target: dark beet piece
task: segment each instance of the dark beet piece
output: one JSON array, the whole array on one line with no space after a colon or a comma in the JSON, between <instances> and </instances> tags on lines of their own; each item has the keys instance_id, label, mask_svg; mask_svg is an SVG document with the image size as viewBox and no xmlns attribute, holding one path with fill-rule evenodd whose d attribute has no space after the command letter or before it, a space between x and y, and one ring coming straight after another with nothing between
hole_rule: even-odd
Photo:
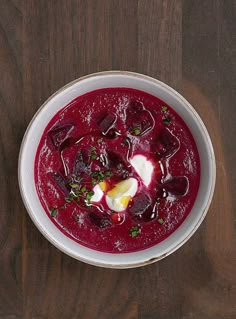
<instances>
[{"instance_id":1,"label":"dark beet piece","mask_svg":"<svg viewBox=\"0 0 236 319\"><path fill-rule=\"evenodd\" d=\"M55 127L48 132L48 136L50 139L55 149L60 149L63 142L68 139L70 133L73 129L75 127L71 124L66 124L64 125Z\"/></svg>"},{"instance_id":2,"label":"dark beet piece","mask_svg":"<svg viewBox=\"0 0 236 319\"><path fill-rule=\"evenodd\" d=\"M59 148L61 152L62 151L64 150L64 149L73 145L75 141L74 138L70 137L66 139L65 139L61 144Z\"/></svg>"},{"instance_id":3,"label":"dark beet piece","mask_svg":"<svg viewBox=\"0 0 236 319\"><path fill-rule=\"evenodd\" d=\"M88 217L92 224L93 224L97 227L103 229L101 228L106 228L112 225L111 219L106 216L100 216L96 213L95 212L91 212L88 216Z\"/></svg>"},{"instance_id":4,"label":"dark beet piece","mask_svg":"<svg viewBox=\"0 0 236 319\"><path fill-rule=\"evenodd\" d=\"M115 128L111 128L105 135L105 137L109 139L113 139L119 136L120 134Z\"/></svg>"},{"instance_id":5,"label":"dark beet piece","mask_svg":"<svg viewBox=\"0 0 236 319\"><path fill-rule=\"evenodd\" d=\"M102 119L102 120L98 122L98 124L101 130L105 135L114 124L116 120L117 117L116 116L114 113L107 113Z\"/></svg>"},{"instance_id":6,"label":"dark beet piece","mask_svg":"<svg viewBox=\"0 0 236 319\"><path fill-rule=\"evenodd\" d=\"M139 101L134 101L130 103L126 110L126 116L129 117L135 117L141 113L144 109L143 103Z\"/></svg>"},{"instance_id":7,"label":"dark beet piece","mask_svg":"<svg viewBox=\"0 0 236 319\"><path fill-rule=\"evenodd\" d=\"M144 213L150 206L152 201L151 200L151 199L147 194L143 193L139 193L134 197L132 202L129 208L129 212L133 214L134 215L140 215Z\"/></svg>"},{"instance_id":8,"label":"dark beet piece","mask_svg":"<svg viewBox=\"0 0 236 319\"><path fill-rule=\"evenodd\" d=\"M69 187L68 182L64 176L59 173L49 173L52 179L59 190L66 196L68 196L70 192L70 185Z\"/></svg>"},{"instance_id":9,"label":"dark beet piece","mask_svg":"<svg viewBox=\"0 0 236 319\"><path fill-rule=\"evenodd\" d=\"M85 153L85 151L79 150L76 157L72 172L73 172L74 175L79 176L89 171L90 168L89 163L89 158L88 154Z\"/></svg>"},{"instance_id":10,"label":"dark beet piece","mask_svg":"<svg viewBox=\"0 0 236 319\"><path fill-rule=\"evenodd\" d=\"M164 158L168 157L172 155L179 149L179 145L180 145L179 141L167 128L163 128L165 129L162 129L158 136L156 145L154 145L155 149L155 154L156 152L159 157L160 158Z\"/></svg>"},{"instance_id":11,"label":"dark beet piece","mask_svg":"<svg viewBox=\"0 0 236 319\"><path fill-rule=\"evenodd\" d=\"M145 109L142 103L143 102L135 101L130 104L127 108L126 113L126 122L129 132L133 135L142 135L148 131L151 130L154 125L154 120L150 112Z\"/></svg>"},{"instance_id":12,"label":"dark beet piece","mask_svg":"<svg viewBox=\"0 0 236 319\"><path fill-rule=\"evenodd\" d=\"M135 219L140 222L147 222L151 221L157 217L157 213L156 210L152 210L152 209L150 206L144 213L139 215L135 215Z\"/></svg>"},{"instance_id":13,"label":"dark beet piece","mask_svg":"<svg viewBox=\"0 0 236 319\"><path fill-rule=\"evenodd\" d=\"M183 196L187 193L189 186L189 182L187 177L183 176L184 177L174 177L164 183L163 183L162 187L163 191L166 191L167 193L178 197L179 196Z\"/></svg>"},{"instance_id":14,"label":"dark beet piece","mask_svg":"<svg viewBox=\"0 0 236 319\"><path fill-rule=\"evenodd\" d=\"M152 202L151 198L146 194L144 193L139 193L139 194L135 196L129 208L128 207L128 212L132 214L134 219L135 219L140 222L148 222L156 218L157 214L157 213L156 209L153 210L151 206Z\"/></svg>"},{"instance_id":15,"label":"dark beet piece","mask_svg":"<svg viewBox=\"0 0 236 319\"><path fill-rule=\"evenodd\" d=\"M151 130L154 125L154 120L152 116L149 111L145 110L141 112L139 120L140 120L140 124L142 133L143 134L148 131Z\"/></svg>"},{"instance_id":16,"label":"dark beet piece","mask_svg":"<svg viewBox=\"0 0 236 319\"><path fill-rule=\"evenodd\" d=\"M117 176L123 179L125 179L129 176L130 172L130 170L120 155L114 152L110 151L107 153L108 165L112 172L114 176Z\"/></svg>"}]
</instances>

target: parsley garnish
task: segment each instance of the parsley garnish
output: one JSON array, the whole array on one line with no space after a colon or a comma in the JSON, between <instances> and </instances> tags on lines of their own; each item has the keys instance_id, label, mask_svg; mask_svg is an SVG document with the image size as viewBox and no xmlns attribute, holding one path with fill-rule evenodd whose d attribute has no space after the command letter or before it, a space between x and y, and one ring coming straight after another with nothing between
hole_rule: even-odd
<instances>
[{"instance_id":1,"label":"parsley garnish","mask_svg":"<svg viewBox=\"0 0 236 319\"><path fill-rule=\"evenodd\" d=\"M91 149L90 158L93 159L97 159L96 147L92 146Z\"/></svg>"},{"instance_id":2,"label":"parsley garnish","mask_svg":"<svg viewBox=\"0 0 236 319\"><path fill-rule=\"evenodd\" d=\"M74 183L70 183L69 186L72 188L79 188L79 185Z\"/></svg>"},{"instance_id":3,"label":"parsley garnish","mask_svg":"<svg viewBox=\"0 0 236 319\"><path fill-rule=\"evenodd\" d=\"M81 189L81 192L84 193L87 191L86 187L84 185Z\"/></svg>"},{"instance_id":4,"label":"parsley garnish","mask_svg":"<svg viewBox=\"0 0 236 319\"><path fill-rule=\"evenodd\" d=\"M97 183L96 179L92 179L92 185L95 185Z\"/></svg>"},{"instance_id":5,"label":"parsley garnish","mask_svg":"<svg viewBox=\"0 0 236 319\"><path fill-rule=\"evenodd\" d=\"M86 196L86 200L89 202L94 194L95 193L91 190L89 191L88 192Z\"/></svg>"},{"instance_id":6,"label":"parsley garnish","mask_svg":"<svg viewBox=\"0 0 236 319\"><path fill-rule=\"evenodd\" d=\"M167 125L169 125L171 121L172 120L168 117L166 117L163 119L163 123Z\"/></svg>"},{"instance_id":7,"label":"parsley garnish","mask_svg":"<svg viewBox=\"0 0 236 319\"><path fill-rule=\"evenodd\" d=\"M106 177L109 177L113 175L111 171L106 171L105 174Z\"/></svg>"},{"instance_id":8,"label":"parsley garnish","mask_svg":"<svg viewBox=\"0 0 236 319\"><path fill-rule=\"evenodd\" d=\"M137 136L141 134L141 130L138 128L133 128L131 131L132 134Z\"/></svg>"},{"instance_id":9,"label":"parsley garnish","mask_svg":"<svg viewBox=\"0 0 236 319\"><path fill-rule=\"evenodd\" d=\"M103 181L105 179L113 175L111 171L109 170L108 170L104 172L100 171L95 171L90 174L90 175L92 178L92 185L94 185L98 183Z\"/></svg>"},{"instance_id":10,"label":"parsley garnish","mask_svg":"<svg viewBox=\"0 0 236 319\"><path fill-rule=\"evenodd\" d=\"M161 218L159 218L158 221L158 223L162 225L163 223L164 225L164 220Z\"/></svg>"},{"instance_id":11,"label":"parsley garnish","mask_svg":"<svg viewBox=\"0 0 236 319\"><path fill-rule=\"evenodd\" d=\"M97 142L99 143L102 143L103 139L104 138L100 138L100 140L99 138Z\"/></svg>"},{"instance_id":12,"label":"parsley garnish","mask_svg":"<svg viewBox=\"0 0 236 319\"><path fill-rule=\"evenodd\" d=\"M51 216L54 217L56 216L58 211L57 208L53 207L50 209Z\"/></svg>"},{"instance_id":13,"label":"parsley garnish","mask_svg":"<svg viewBox=\"0 0 236 319\"><path fill-rule=\"evenodd\" d=\"M104 172L99 171L101 172L98 172L98 181L100 182L104 180L105 176L103 173Z\"/></svg>"},{"instance_id":14,"label":"parsley garnish","mask_svg":"<svg viewBox=\"0 0 236 319\"><path fill-rule=\"evenodd\" d=\"M96 159L97 158L97 154L95 153L91 153L90 157L92 158L90 159Z\"/></svg>"},{"instance_id":15,"label":"parsley garnish","mask_svg":"<svg viewBox=\"0 0 236 319\"><path fill-rule=\"evenodd\" d=\"M98 175L98 171L95 171L90 174L92 177L97 177Z\"/></svg>"},{"instance_id":16,"label":"parsley garnish","mask_svg":"<svg viewBox=\"0 0 236 319\"><path fill-rule=\"evenodd\" d=\"M164 114L167 110L167 106L162 106L161 112L162 111Z\"/></svg>"},{"instance_id":17,"label":"parsley garnish","mask_svg":"<svg viewBox=\"0 0 236 319\"><path fill-rule=\"evenodd\" d=\"M129 139L127 138L125 138L123 142L122 141L121 146L124 146L122 147L129 145Z\"/></svg>"},{"instance_id":18,"label":"parsley garnish","mask_svg":"<svg viewBox=\"0 0 236 319\"><path fill-rule=\"evenodd\" d=\"M130 229L130 234L132 238L136 237L140 232L140 230L139 226L135 226Z\"/></svg>"}]
</instances>

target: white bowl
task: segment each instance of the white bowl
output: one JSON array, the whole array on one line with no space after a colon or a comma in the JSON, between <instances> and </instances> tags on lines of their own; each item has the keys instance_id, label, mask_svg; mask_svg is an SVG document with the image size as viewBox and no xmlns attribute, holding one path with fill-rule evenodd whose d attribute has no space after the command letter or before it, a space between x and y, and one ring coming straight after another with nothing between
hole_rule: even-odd
<instances>
[{"instance_id":1,"label":"white bowl","mask_svg":"<svg viewBox=\"0 0 236 319\"><path fill-rule=\"evenodd\" d=\"M206 129L201 119L192 106L177 92L165 84L157 80L147 76L135 73L122 71L109 71L93 74L80 78L68 84L59 90L46 101L40 108L33 118L28 127L22 142L19 158L18 178L22 197L26 208L30 216L34 223L40 231L52 244L65 253L77 259L94 265L111 268L129 268L141 266L157 261L167 256L183 245L195 232L205 217L212 199L215 183L216 172L214 152L210 138ZM63 234L51 221L45 212L39 200L34 182L34 163L36 151L40 140L46 126L53 116L62 108L75 98L90 91L108 87L128 87L144 91L157 97L169 104L184 120L190 129L196 142L200 157L201 169L201 177L199 191L193 207L189 215L177 230L166 239L160 243L150 248L136 252L119 254L104 253L87 248L77 243Z\"/></svg>"}]
</instances>

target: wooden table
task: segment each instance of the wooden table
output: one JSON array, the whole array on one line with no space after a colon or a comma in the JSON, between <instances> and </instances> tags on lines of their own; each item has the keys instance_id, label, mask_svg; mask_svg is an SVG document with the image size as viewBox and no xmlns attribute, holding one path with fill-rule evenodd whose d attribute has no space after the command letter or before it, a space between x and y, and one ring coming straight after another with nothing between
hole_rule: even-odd
<instances>
[{"instance_id":1,"label":"wooden table","mask_svg":"<svg viewBox=\"0 0 236 319\"><path fill-rule=\"evenodd\" d=\"M236 2L228 0L184 0L73 0L0 0L0 202L0 319L119 319L236 319L236 312L236 126ZM93 267L72 259L53 247L39 232L28 217L20 196L17 179L17 160L20 144L27 125L38 108L53 92L68 82L88 73L112 69L130 70L154 76L175 88L193 104L205 122L213 141L217 163L217 181L214 199L206 219L195 235L179 250L164 260L143 268L127 270L112 270Z\"/></svg>"}]
</instances>

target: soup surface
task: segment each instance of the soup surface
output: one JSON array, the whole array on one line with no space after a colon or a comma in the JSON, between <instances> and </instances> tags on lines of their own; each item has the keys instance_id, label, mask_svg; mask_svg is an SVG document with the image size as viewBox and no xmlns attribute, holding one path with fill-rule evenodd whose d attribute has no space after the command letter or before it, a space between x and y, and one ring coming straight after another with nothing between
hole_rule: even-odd
<instances>
[{"instance_id":1,"label":"soup surface","mask_svg":"<svg viewBox=\"0 0 236 319\"><path fill-rule=\"evenodd\" d=\"M132 252L147 248L161 242L177 229L189 214L197 195L200 179L200 161L195 142L189 129L182 119L169 105L155 97L144 92L128 88L108 88L94 91L78 97L56 114L46 127L39 144L35 160L35 184L40 201L49 218L64 234L79 243L92 249L112 253Z\"/></svg>"}]
</instances>

